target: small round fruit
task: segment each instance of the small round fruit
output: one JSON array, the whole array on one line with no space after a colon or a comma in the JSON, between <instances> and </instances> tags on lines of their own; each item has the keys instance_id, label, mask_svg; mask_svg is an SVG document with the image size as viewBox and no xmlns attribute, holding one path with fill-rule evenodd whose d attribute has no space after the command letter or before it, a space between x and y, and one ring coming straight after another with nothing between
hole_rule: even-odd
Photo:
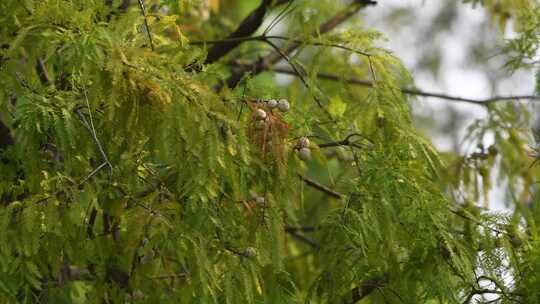
<instances>
[{"instance_id":1,"label":"small round fruit","mask_svg":"<svg viewBox=\"0 0 540 304\"><path fill-rule=\"evenodd\" d=\"M267 106L271 109L276 108L278 105L278 101L274 99L271 99L267 101Z\"/></svg>"},{"instance_id":2,"label":"small round fruit","mask_svg":"<svg viewBox=\"0 0 540 304\"><path fill-rule=\"evenodd\" d=\"M290 106L289 102L285 99L281 99L278 103L277 108L282 112L288 112L290 108Z\"/></svg>"},{"instance_id":3,"label":"small round fruit","mask_svg":"<svg viewBox=\"0 0 540 304\"><path fill-rule=\"evenodd\" d=\"M255 115L256 113L256 118L259 120L265 120L267 118L267 114L264 110L260 109L257 109Z\"/></svg>"},{"instance_id":4,"label":"small round fruit","mask_svg":"<svg viewBox=\"0 0 540 304\"><path fill-rule=\"evenodd\" d=\"M308 148L310 144L310 142L308 138L306 137L301 137L298 141L298 147L301 148Z\"/></svg>"},{"instance_id":5,"label":"small round fruit","mask_svg":"<svg viewBox=\"0 0 540 304\"><path fill-rule=\"evenodd\" d=\"M311 150L308 148L300 148L298 152L299 158L302 160L306 161L311 159Z\"/></svg>"},{"instance_id":6,"label":"small round fruit","mask_svg":"<svg viewBox=\"0 0 540 304\"><path fill-rule=\"evenodd\" d=\"M260 196L259 196L255 198L255 203L260 204L264 204L265 202L265 198Z\"/></svg>"},{"instance_id":7,"label":"small round fruit","mask_svg":"<svg viewBox=\"0 0 540 304\"><path fill-rule=\"evenodd\" d=\"M248 247L244 250L243 255L246 257L255 257L257 255L257 251L256 248L252 247Z\"/></svg>"}]
</instances>

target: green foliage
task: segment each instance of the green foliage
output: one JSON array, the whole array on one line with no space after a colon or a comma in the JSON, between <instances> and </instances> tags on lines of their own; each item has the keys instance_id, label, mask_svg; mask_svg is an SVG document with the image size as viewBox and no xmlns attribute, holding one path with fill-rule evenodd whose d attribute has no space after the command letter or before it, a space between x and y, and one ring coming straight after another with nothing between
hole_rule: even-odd
<instances>
[{"instance_id":1,"label":"green foliage","mask_svg":"<svg viewBox=\"0 0 540 304\"><path fill-rule=\"evenodd\" d=\"M0 300L7 303L331 303L364 299L364 303L461 303L485 287L480 281L488 279L502 303L538 303L540 260L537 225L540 209L519 207L512 216L492 215L479 208L492 188L491 175L498 172L498 181L508 182L508 196L514 207L538 198L532 192L537 170L529 168L526 108L513 104L488 106L488 118L471 125L468 139L475 144L492 135L496 143L486 149L481 145L470 155L442 155L413 127L410 101L401 88L414 86L413 78L394 54L379 46L383 35L356 23L345 30L323 34L319 26L342 9L351 10L357 6L327 1L298 1L284 11L285 39L276 40L277 48L301 41L298 51L285 60L302 76L291 80L277 79L270 65L259 73L245 74L237 87L221 86L241 63L230 59L254 60L275 49L263 39L242 43L220 62L205 64L207 51L215 43L201 44L199 40L223 39L252 7L245 1L230 1L210 12L203 1L145 1L148 29L138 5L119 10L120 1L24 1L1 1L0 32L0 120L9 127L15 143L0 152ZM521 1L511 10L524 17L519 38L508 44L520 60L532 57L539 44L536 33L540 14ZM255 101L288 98L291 108L285 113ZM300 159L298 138L308 135L310 159ZM265 110L269 120L258 129L257 110ZM348 78L371 79L368 86L352 86ZM339 75L333 79L319 77L323 73ZM230 7L244 7L244 13ZM279 15L281 6L271 11Z\"/></svg>"}]
</instances>

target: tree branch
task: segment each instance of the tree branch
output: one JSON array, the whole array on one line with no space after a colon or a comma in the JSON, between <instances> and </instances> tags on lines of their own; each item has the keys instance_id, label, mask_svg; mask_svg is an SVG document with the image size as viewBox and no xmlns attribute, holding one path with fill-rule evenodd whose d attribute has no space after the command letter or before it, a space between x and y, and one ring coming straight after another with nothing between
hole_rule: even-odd
<instances>
[{"instance_id":1,"label":"tree branch","mask_svg":"<svg viewBox=\"0 0 540 304\"><path fill-rule=\"evenodd\" d=\"M284 228L285 232L295 232L299 231L304 232L315 232L321 229L317 226L303 226L297 227L287 226Z\"/></svg>"},{"instance_id":2,"label":"tree branch","mask_svg":"<svg viewBox=\"0 0 540 304\"><path fill-rule=\"evenodd\" d=\"M540 101L540 96L530 95L502 96L495 96L485 99L474 99L455 96L439 93L434 93L416 89L402 88L400 89L404 94L443 99L451 101L462 102L484 106L498 101L509 100L523 100ZM350 84L368 87L373 87L373 82L368 80L364 80L353 77L342 77L337 75L326 73L317 73L317 78L336 81L343 81ZM295 71L287 68L281 68L277 67L269 70L279 73L298 76Z\"/></svg>"},{"instance_id":3,"label":"tree branch","mask_svg":"<svg viewBox=\"0 0 540 304\"><path fill-rule=\"evenodd\" d=\"M286 230L286 232L300 241L316 249L320 249L321 246L316 242L310 238L307 237L299 233L295 230Z\"/></svg>"},{"instance_id":4,"label":"tree branch","mask_svg":"<svg viewBox=\"0 0 540 304\"><path fill-rule=\"evenodd\" d=\"M278 62L283 59L283 55L288 55L298 48L302 44L297 42L292 42L285 47L279 52L275 51L254 63L245 66L241 66L234 70L229 78L225 81L227 86L230 88L234 88L244 76L246 73L252 73L252 75L256 75L265 70L266 70ZM359 10L367 5L374 4L376 3L372 1L355 1L342 11L338 13L328 20L319 26L318 30L314 31L311 35L316 36L324 34L330 31L345 21L352 16L356 14ZM221 85L217 88L220 89Z\"/></svg>"},{"instance_id":5,"label":"tree branch","mask_svg":"<svg viewBox=\"0 0 540 304\"><path fill-rule=\"evenodd\" d=\"M50 75L48 72L47 68L46 68L44 60L42 58L38 58L36 64L36 69L41 82L44 85L49 85L52 83Z\"/></svg>"},{"instance_id":6,"label":"tree branch","mask_svg":"<svg viewBox=\"0 0 540 304\"><path fill-rule=\"evenodd\" d=\"M143 0L138 0L139 6L144 19L144 23L146 31L150 46L151 50L154 51L154 46L151 34L149 25L146 11Z\"/></svg>"},{"instance_id":7,"label":"tree branch","mask_svg":"<svg viewBox=\"0 0 540 304\"><path fill-rule=\"evenodd\" d=\"M205 64L209 64L217 61L239 45L246 40L234 40L234 38L251 36L260 26L268 9L272 2L272 0L262 0L261 4L245 18L234 32L229 35L227 40L215 44L208 52ZM286 0L284 1L278 1L275 5L283 4L292 0Z\"/></svg>"},{"instance_id":8,"label":"tree branch","mask_svg":"<svg viewBox=\"0 0 540 304\"><path fill-rule=\"evenodd\" d=\"M344 197L344 195L333 190L309 178L300 174L298 174L301 179L309 186L318 190L326 194L335 198L340 199Z\"/></svg>"},{"instance_id":9,"label":"tree branch","mask_svg":"<svg viewBox=\"0 0 540 304\"><path fill-rule=\"evenodd\" d=\"M252 36L248 36L232 37L223 39L215 40L197 40L189 41L189 45L203 45L207 44L216 45L227 43L234 43L232 42L240 43L254 41L269 43L272 42L269 40L280 40L294 43L307 45L312 46L317 46L337 48L368 57L372 55L364 51L363 51L346 46L342 44L327 42L307 41L295 38L285 36L273 35L264 35Z\"/></svg>"},{"instance_id":10,"label":"tree branch","mask_svg":"<svg viewBox=\"0 0 540 304\"><path fill-rule=\"evenodd\" d=\"M372 144L372 141L368 138L358 133L354 133L349 135L344 139L339 141L317 144L320 148L326 148L342 146L348 146L358 148L364 148L363 146L352 141L351 140L352 137L357 136L362 138L368 141Z\"/></svg>"}]
</instances>

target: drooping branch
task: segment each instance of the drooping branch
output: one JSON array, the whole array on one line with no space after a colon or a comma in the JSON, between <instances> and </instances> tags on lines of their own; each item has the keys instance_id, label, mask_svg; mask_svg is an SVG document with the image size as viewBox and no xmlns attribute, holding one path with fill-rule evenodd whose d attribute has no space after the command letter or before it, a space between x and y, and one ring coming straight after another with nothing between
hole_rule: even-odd
<instances>
[{"instance_id":1,"label":"drooping branch","mask_svg":"<svg viewBox=\"0 0 540 304\"><path fill-rule=\"evenodd\" d=\"M228 39L215 44L208 52L205 64L210 64L220 59L233 49L239 45L245 40L235 40L234 38L251 36L260 26L268 9L272 3L272 0L262 0L261 4L254 10L243 20L235 31L228 36ZM278 1L277 5L291 1L289 0L285 0L283 1Z\"/></svg>"},{"instance_id":2,"label":"drooping branch","mask_svg":"<svg viewBox=\"0 0 540 304\"><path fill-rule=\"evenodd\" d=\"M495 96L484 99L475 99L456 96L439 93L435 93L416 89L404 88L399 89L405 94L426 97L430 97L452 101L469 103L484 106L498 101L523 100L540 101L540 96L532 95L499 96ZM342 77L334 74L324 73L316 73L317 78L336 81L343 81L349 84L369 87L373 87L374 83L369 80L364 80L353 77ZM270 69L272 71L283 74L298 76L294 70L286 68L275 67Z\"/></svg>"},{"instance_id":3,"label":"drooping branch","mask_svg":"<svg viewBox=\"0 0 540 304\"><path fill-rule=\"evenodd\" d=\"M289 55L302 44L297 42L292 42L286 46L279 52L275 51L255 62L251 64L243 66L239 66L238 68L234 69L231 75L225 82L229 88L234 88L247 73L251 73L252 75L256 75L265 70L266 70L278 62L282 60L284 55ZM324 34L330 31L345 21L352 16L356 14L359 10L367 5L375 4L377 2L363 0L365 1L355 1L347 7L319 26L318 30L314 31L310 36L316 36Z\"/></svg>"}]
</instances>

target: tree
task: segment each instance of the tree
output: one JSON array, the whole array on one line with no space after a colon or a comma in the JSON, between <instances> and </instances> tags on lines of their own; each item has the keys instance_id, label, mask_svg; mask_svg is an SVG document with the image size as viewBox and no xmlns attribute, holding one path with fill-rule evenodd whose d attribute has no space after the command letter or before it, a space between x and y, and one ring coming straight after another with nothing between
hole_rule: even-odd
<instances>
[{"instance_id":1,"label":"tree","mask_svg":"<svg viewBox=\"0 0 540 304\"><path fill-rule=\"evenodd\" d=\"M230 0L187 1L31 0L1 2L0 33L0 254L0 299L6 303L473 303L540 303L540 243L539 234L540 210L536 188L537 169L528 110L523 100L539 100L537 96L498 96L482 101L416 90L413 78L395 55L380 46L381 34L359 23L356 13L378 9L375 1ZM489 112L488 118L471 124L468 139L478 144L474 153L463 155L438 151L412 123L411 102L418 95L479 104ZM504 49L509 72L519 68L538 68L540 9L538 1L475 1L461 3L487 9L502 29L511 20L518 34ZM493 185L492 176L503 182L512 214L494 213L483 207ZM481 144L486 135L496 138L488 148ZM279 79L282 74L294 76L294 80Z\"/></svg>"}]
</instances>

